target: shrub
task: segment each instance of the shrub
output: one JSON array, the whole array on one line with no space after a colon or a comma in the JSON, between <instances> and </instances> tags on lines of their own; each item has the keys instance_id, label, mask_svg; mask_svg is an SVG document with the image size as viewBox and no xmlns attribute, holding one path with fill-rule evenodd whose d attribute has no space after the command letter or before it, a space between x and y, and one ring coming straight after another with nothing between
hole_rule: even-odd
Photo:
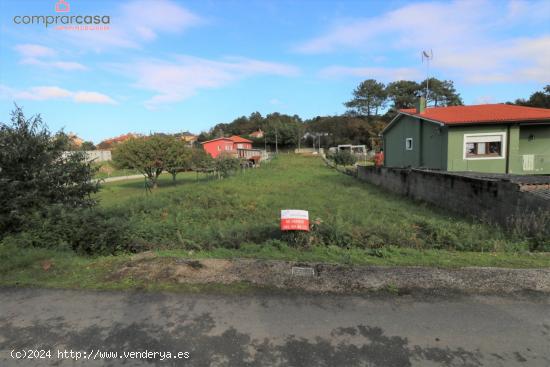
<instances>
[{"instance_id":1,"label":"shrub","mask_svg":"<svg viewBox=\"0 0 550 367\"><path fill-rule=\"evenodd\" d=\"M329 159L333 160L336 165L349 166L353 165L357 162L357 158L349 151L345 150L341 151L339 151L329 156Z\"/></svg>"},{"instance_id":2,"label":"shrub","mask_svg":"<svg viewBox=\"0 0 550 367\"><path fill-rule=\"evenodd\" d=\"M61 132L55 135L51 134L39 115L26 119L21 108L17 107L12 113L11 124L0 123L0 237L7 232L18 232L30 214L52 204L59 204L68 207L85 207L94 205L95 201L91 198L91 194L98 191L98 184L92 181L94 170L86 160L83 152L64 153L68 148L67 136Z\"/></svg>"},{"instance_id":3,"label":"shrub","mask_svg":"<svg viewBox=\"0 0 550 367\"><path fill-rule=\"evenodd\" d=\"M525 213L518 213L509 220L507 228L513 235L519 238L527 238L530 251L550 251L550 212L541 210L537 212Z\"/></svg>"},{"instance_id":4,"label":"shrub","mask_svg":"<svg viewBox=\"0 0 550 367\"><path fill-rule=\"evenodd\" d=\"M122 251L131 250L132 243L127 222L120 213L109 213L95 209L87 208L68 209L61 205L53 205L44 210L35 212L30 215L21 232L7 236L3 240L6 244L21 247L33 247L72 250L80 254L95 255L115 254Z\"/></svg>"},{"instance_id":5,"label":"shrub","mask_svg":"<svg viewBox=\"0 0 550 367\"><path fill-rule=\"evenodd\" d=\"M229 176L240 168L240 161L238 158L234 158L230 155L220 154L221 155L214 160L214 168L220 177L227 177Z\"/></svg>"}]
</instances>

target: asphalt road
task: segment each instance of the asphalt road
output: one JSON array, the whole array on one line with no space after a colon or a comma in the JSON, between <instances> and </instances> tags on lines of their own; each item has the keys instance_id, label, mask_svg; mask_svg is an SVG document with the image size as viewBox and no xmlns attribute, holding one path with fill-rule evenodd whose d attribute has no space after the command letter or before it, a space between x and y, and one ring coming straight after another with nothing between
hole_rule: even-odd
<instances>
[{"instance_id":1,"label":"asphalt road","mask_svg":"<svg viewBox=\"0 0 550 367\"><path fill-rule=\"evenodd\" d=\"M0 288L0 366L292 366L398 366L550 366L550 297L537 295L509 297L481 296L340 296L284 294L220 295L103 292ZM11 354L30 350L51 350L52 358L40 359L12 359ZM149 355L150 359L127 359L121 353L145 352L169 352L180 359ZM96 350L118 353L117 358L101 359ZM73 358L60 359L57 351L73 351ZM87 353L88 358L97 358L76 360L76 352Z\"/></svg>"}]
</instances>

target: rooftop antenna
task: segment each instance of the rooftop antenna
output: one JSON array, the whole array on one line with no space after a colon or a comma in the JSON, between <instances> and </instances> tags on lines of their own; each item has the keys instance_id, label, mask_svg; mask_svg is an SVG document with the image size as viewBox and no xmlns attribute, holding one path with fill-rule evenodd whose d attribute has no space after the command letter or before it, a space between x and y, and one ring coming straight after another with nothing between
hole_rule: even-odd
<instances>
[{"instance_id":1,"label":"rooftop antenna","mask_svg":"<svg viewBox=\"0 0 550 367\"><path fill-rule=\"evenodd\" d=\"M433 58L433 52L430 48L429 52L428 50L423 50L421 55L422 59L423 64L425 60L426 62L426 101L428 100L429 90L429 68L430 62Z\"/></svg>"}]
</instances>

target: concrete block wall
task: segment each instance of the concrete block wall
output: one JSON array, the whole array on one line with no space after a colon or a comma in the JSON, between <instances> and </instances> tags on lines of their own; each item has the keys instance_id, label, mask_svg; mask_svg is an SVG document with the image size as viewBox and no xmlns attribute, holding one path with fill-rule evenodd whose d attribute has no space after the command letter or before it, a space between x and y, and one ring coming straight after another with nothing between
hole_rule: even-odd
<instances>
[{"instance_id":1,"label":"concrete block wall","mask_svg":"<svg viewBox=\"0 0 550 367\"><path fill-rule=\"evenodd\" d=\"M407 196L414 199L424 201L460 214L477 217L496 223L506 225L512 216L524 214L531 212L550 211L550 201L526 191L522 191L521 185L504 180L468 177L442 172L381 167L367 167L359 166L357 175L359 179L374 184L392 192Z\"/></svg>"}]
</instances>

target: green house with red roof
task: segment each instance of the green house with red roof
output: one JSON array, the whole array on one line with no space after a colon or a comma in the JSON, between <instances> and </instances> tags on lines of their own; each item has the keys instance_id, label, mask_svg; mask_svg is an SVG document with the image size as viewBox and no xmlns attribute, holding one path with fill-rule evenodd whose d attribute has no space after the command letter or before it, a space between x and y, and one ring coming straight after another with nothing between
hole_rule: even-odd
<instances>
[{"instance_id":1,"label":"green house with red roof","mask_svg":"<svg viewBox=\"0 0 550 367\"><path fill-rule=\"evenodd\" d=\"M382 132L384 148L384 165L388 167L407 167L454 171L468 171L490 173L519 174L550 174L550 109L501 104L493 104L424 108L421 100L417 108L400 110L398 114Z\"/></svg>"}]
</instances>

